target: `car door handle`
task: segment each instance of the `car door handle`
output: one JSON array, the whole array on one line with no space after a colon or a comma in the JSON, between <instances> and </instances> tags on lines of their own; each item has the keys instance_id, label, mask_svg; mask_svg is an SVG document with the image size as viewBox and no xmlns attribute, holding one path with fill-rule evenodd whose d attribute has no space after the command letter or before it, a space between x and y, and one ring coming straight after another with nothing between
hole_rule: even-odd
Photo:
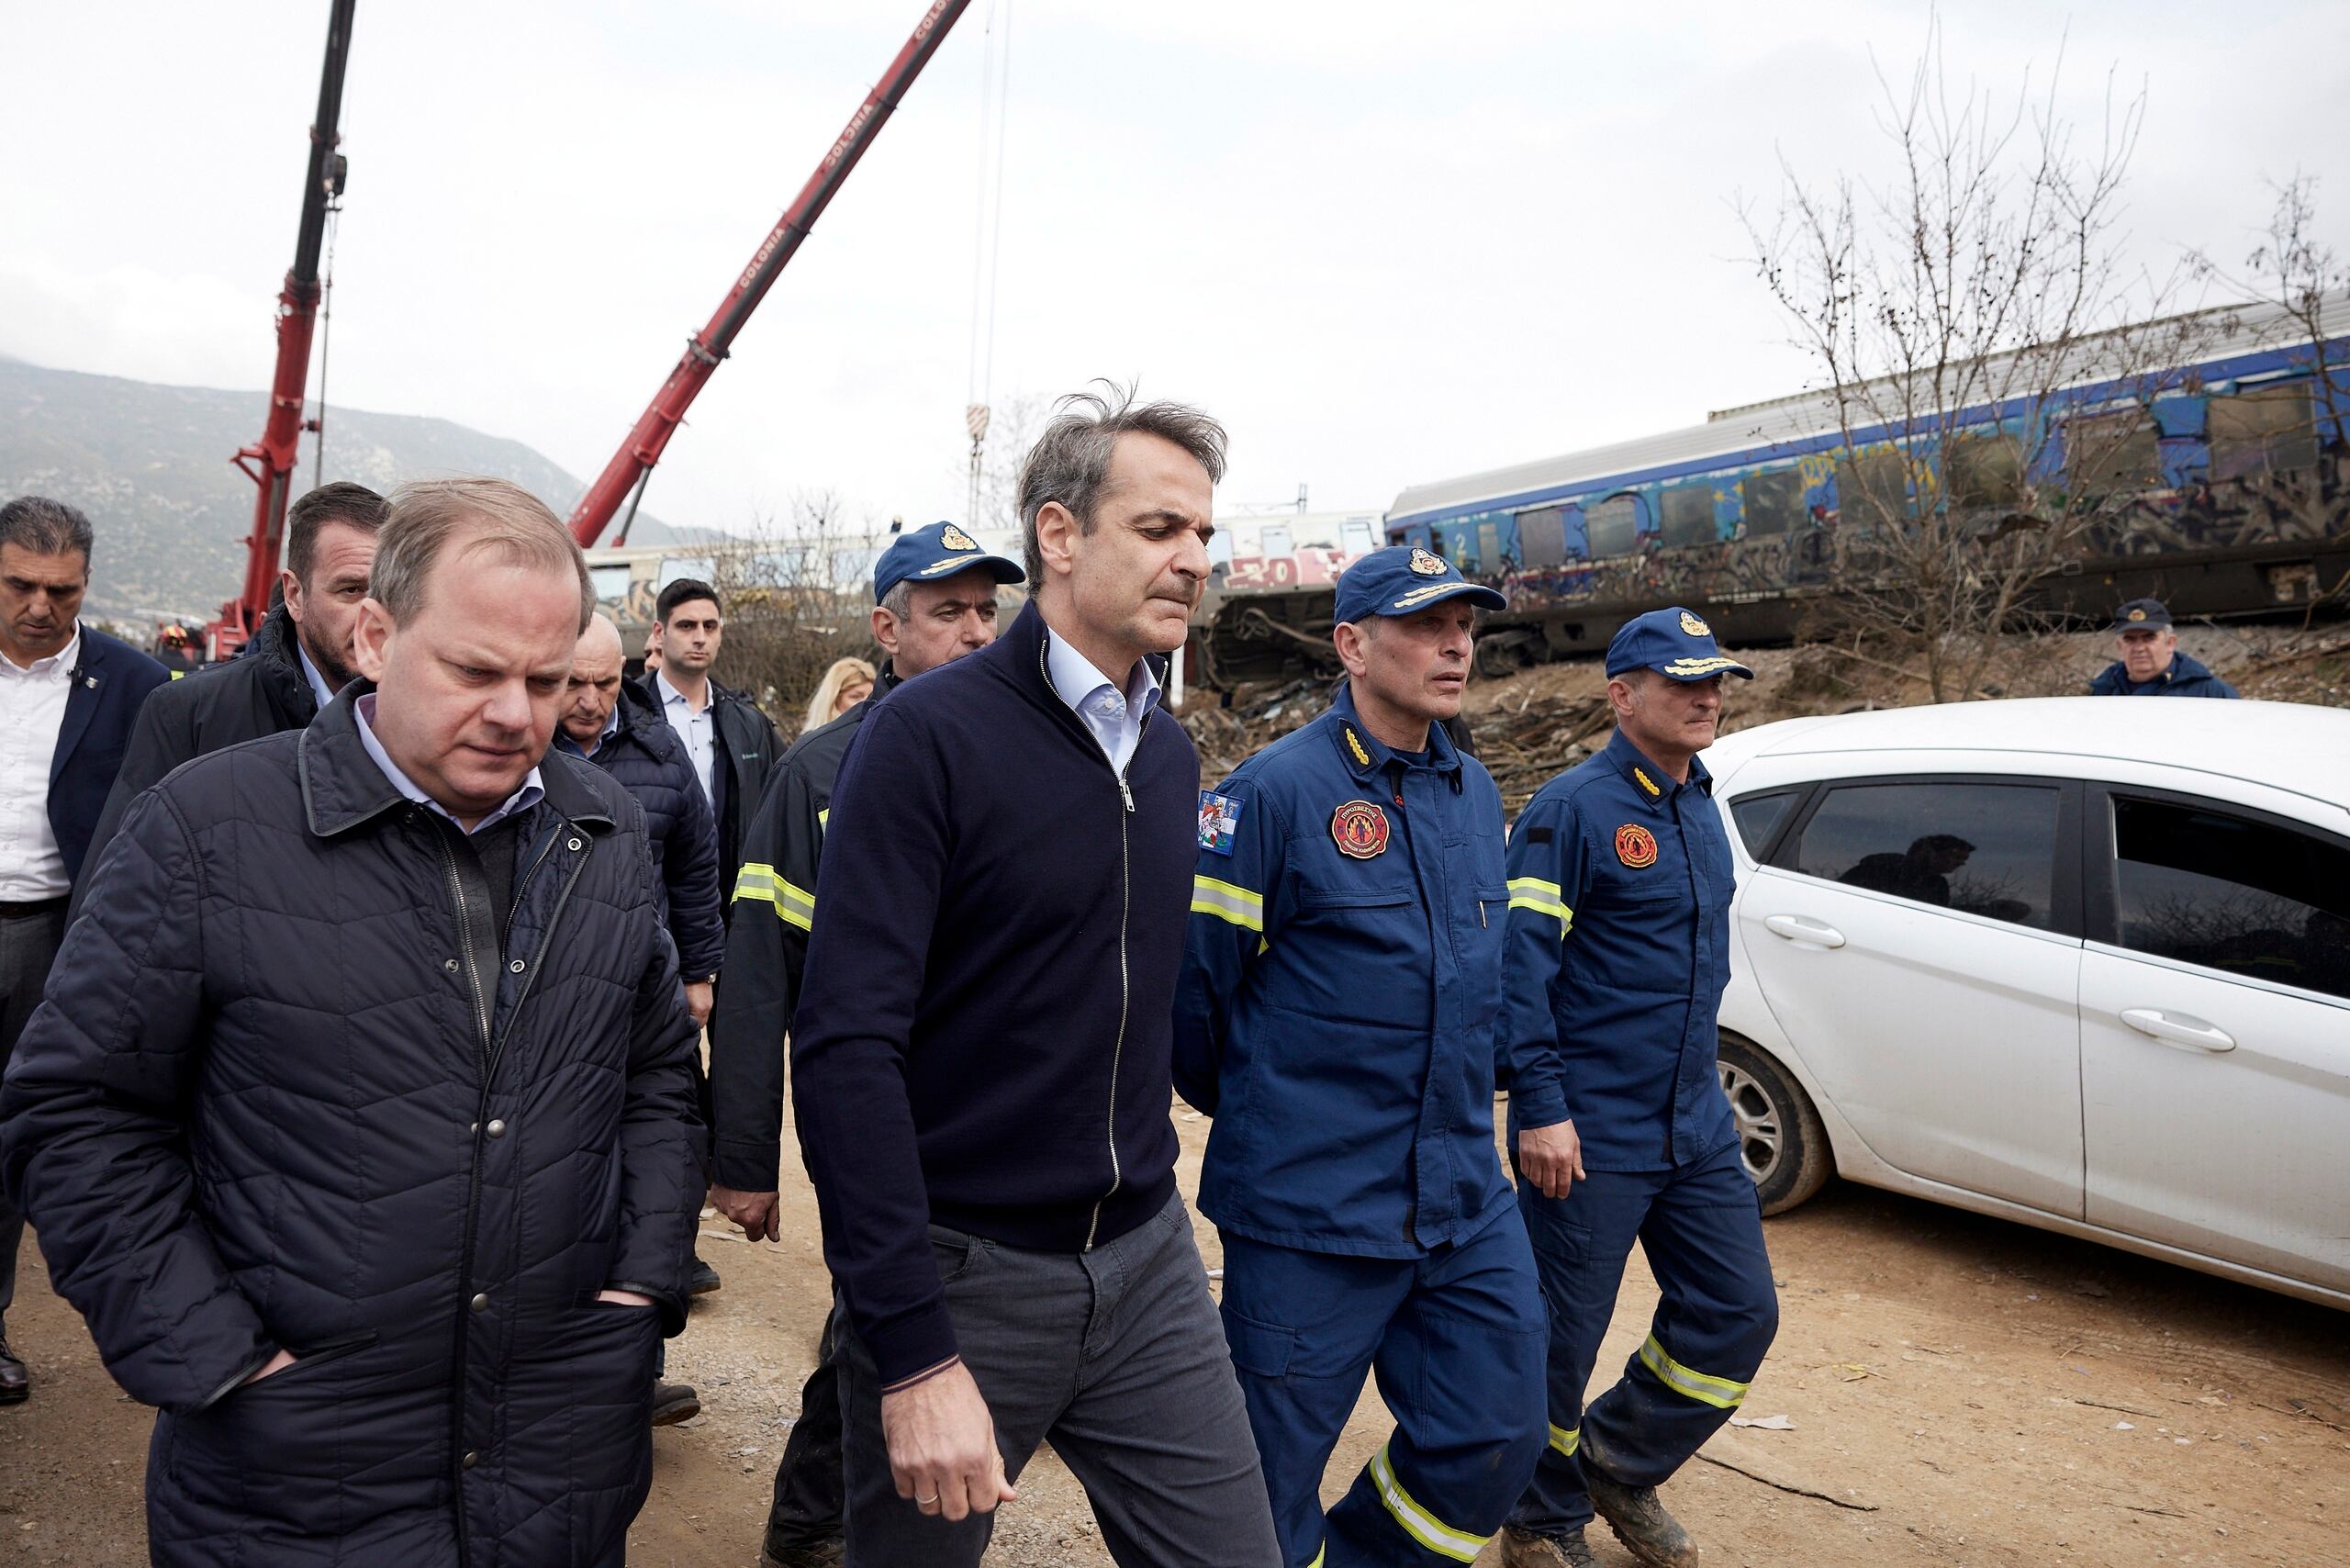
<instances>
[{"instance_id":1,"label":"car door handle","mask_svg":"<svg viewBox=\"0 0 2350 1568\"><path fill-rule=\"evenodd\" d=\"M1846 940L1842 934L1831 926L1799 916L1785 914L1774 914L1765 918L1763 924L1772 933L1790 941L1830 948L1841 947Z\"/></svg>"},{"instance_id":2,"label":"car door handle","mask_svg":"<svg viewBox=\"0 0 2350 1568\"><path fill-rule=\"evenodd\" d=\"M2228 1052L2237 1047L2233 1037L2201 1019L2184 1014L2171 1014L2156 1009L2135 1008L2121 1011L2121 1020L2133 1029L2166 1044L2214 1053Z\"/></svg>"}]
</instances>

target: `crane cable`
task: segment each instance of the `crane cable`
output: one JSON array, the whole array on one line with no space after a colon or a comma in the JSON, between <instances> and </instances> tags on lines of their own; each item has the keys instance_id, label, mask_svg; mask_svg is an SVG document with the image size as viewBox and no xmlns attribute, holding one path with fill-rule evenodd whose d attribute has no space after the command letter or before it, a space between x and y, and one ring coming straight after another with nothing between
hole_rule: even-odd
<instances>
[{"instance_id":1,"label":"crane cable","mask_svg":"<svg viewBox=\"0 0 2350 1568\"><path fill-rule=\"evenodd\" d=\"M321 284L319 372L314 435L314 487L322 483L326 404L331 334L331 301L335 249L341 206L339 197L330 199L327 207L325 257Z\"/></svg>"},{"instance_id":2,"label":"crane cable","mask_svg":"<svg viewBox=\"0 0 2350 1568\"><path fill-rule=\"evenodd\" d=\"M1004 148L1009 97L1013 0L991 0L984 36L978 167L976 182L971 319L965 424L971 440L968 525L979 526L983 445L990 422L1005 163ZM1002 16L1000 39L997 27L999 8Z\"/></svg>"}]
</instances>

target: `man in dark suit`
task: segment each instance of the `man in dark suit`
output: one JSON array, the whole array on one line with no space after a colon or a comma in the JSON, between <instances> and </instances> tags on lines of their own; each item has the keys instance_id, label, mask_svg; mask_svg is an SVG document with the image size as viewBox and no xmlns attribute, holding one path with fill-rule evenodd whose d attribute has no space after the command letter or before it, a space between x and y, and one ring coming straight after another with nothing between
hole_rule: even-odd
<instances>
[{"instance_id":1,"label":"man in dark suit","mask_svg":"<svg viewBox=\"0 0 2350 1568\"><path fill-rule=\"evenodd\" d=\"M88 579L94 532L86 516L69 505L39 497L20 497L0 506L0 1070L38 1002L63 932L69 894L81 877L97 821L122 760L132 722L147 694L170 678L162 666L149 655L78 621ZM21 1402L30 1394L28 1373L5 1336L25 1218L11 1194L0 1189L0 1404Z\"/></svg>"}]
</instances>

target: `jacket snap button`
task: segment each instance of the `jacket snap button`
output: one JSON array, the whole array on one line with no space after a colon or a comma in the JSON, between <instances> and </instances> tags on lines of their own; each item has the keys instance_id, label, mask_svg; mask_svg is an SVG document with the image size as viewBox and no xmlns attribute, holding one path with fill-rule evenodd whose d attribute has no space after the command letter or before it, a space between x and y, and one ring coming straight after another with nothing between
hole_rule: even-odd
<instances>
[{"instance_id":1,"label":"jacket snap button","mask_svg":"<svg viewBox=\"0 0 2350 1568\"><path fill-rule=\"evenodd\" d=\"M463 1455L463 1468L469 1470L476 1467L479 1457L477 1451L468 1450Z\"/></svg>"},{"instance_id":2,"label":"jacket snap button","mask_svg":"<svg viewBox=\"0 0 2350 1568\"><path fill-rule=\"evenodd\" d=\"M491 1120L486 1129L488 1137L495 1138L501 1137L506 1128L506 1124L501 1120Z\"/></svg>"},{"instance_id":3,"label":"jacket snap button","mask_svg":"<svg viewBox=\"0 0 2350 1568\"><path fill-rule=\"evenodd\" d=\"M444 970L454 973L459 968L459 960L453 957L444 959L443 965Z\"/></svg>"},{"instance_id":4,"label":"jacket snap button","mask_svg":"<svg viewBox=\"0 0 2350 1568\"><path fill-rule=\"evenodd\" d=\"M469 1125L468 1131L469 1135L478 1132L480 1128L480 1125L477 1121Z\"/></svg>"},{"instance_id":5,"label":"jacket snap button","mask_svg":"<svg viewBox=\"0 0 2350 1568\"><path fill-rule=\"evenodd\" d=\"M582 841L578 838L573 837L567 840L567 849L575 853L582 847Z\"/></svg>"},{"instance_id":6,"label":"jacket snap button","mask_svg":"<svg viewBox=\"0 0 2350 1568\"><path fill-rule=\"evenodd\" d=\"M471 1299L470 1307L474 1312L478 1313L486 1311L489 1305L489 1299L486 1294L477 1294Z\"/></svg>"},{"instance_id":7,"label":"jacket snap button","mask_svg":"<svg viewBox=\"0 0 2350 1568\"><path fill-rule=\"evenodd\" d=\"M518 958L510 961L509 967L511 971L518 974L523 972L527 967L526 961Z\"/></svg>"}]
</instances>

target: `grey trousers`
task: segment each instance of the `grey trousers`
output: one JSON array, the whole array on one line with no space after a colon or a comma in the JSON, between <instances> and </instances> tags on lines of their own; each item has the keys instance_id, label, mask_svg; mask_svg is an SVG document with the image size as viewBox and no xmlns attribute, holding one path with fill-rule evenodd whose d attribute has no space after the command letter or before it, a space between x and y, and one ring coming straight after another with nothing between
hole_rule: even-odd
<instances>
[{"instance_id":1,"label":"grey trousers","mask_svg":"<svg viewBox=\"0 0 2350 1568\"><path fill-rule=\"evenodd\" d=\"M1046 1439L1085 1488L1110 1555L1124 1568L1266 1568L1280 1562L1264 1481L1217 1312L1180 1196L1146 1225L1086 1254L1030 1253L934 1226L931 1232L961 1354L990 1409L1007 1471L1013 1479ZM839 1348L846 1496L847 1568L967 1568L979 1562L992 1531L993 1515L974 1515L958 1523L927 1516L896 1494L880 1425L877 1371L842 1316Z\"/></svg>"},{"instance_id":2,"label":"grey trousers","mask_svg":"<svg viewBox=\"0 0 2350 1568\"><path fill-rule=\"evenodd\" d=\"M40 1001L47 975L64 933L66 902L59 898L50 908L13 915L0 915L0 1071L4 1071L17 1041ZM13 1302L18 1250L25 1227L24 1215L12 1195L0 1185L0 1335L5 1335L5 1317Z\"/></svg>"}]
</instances>

